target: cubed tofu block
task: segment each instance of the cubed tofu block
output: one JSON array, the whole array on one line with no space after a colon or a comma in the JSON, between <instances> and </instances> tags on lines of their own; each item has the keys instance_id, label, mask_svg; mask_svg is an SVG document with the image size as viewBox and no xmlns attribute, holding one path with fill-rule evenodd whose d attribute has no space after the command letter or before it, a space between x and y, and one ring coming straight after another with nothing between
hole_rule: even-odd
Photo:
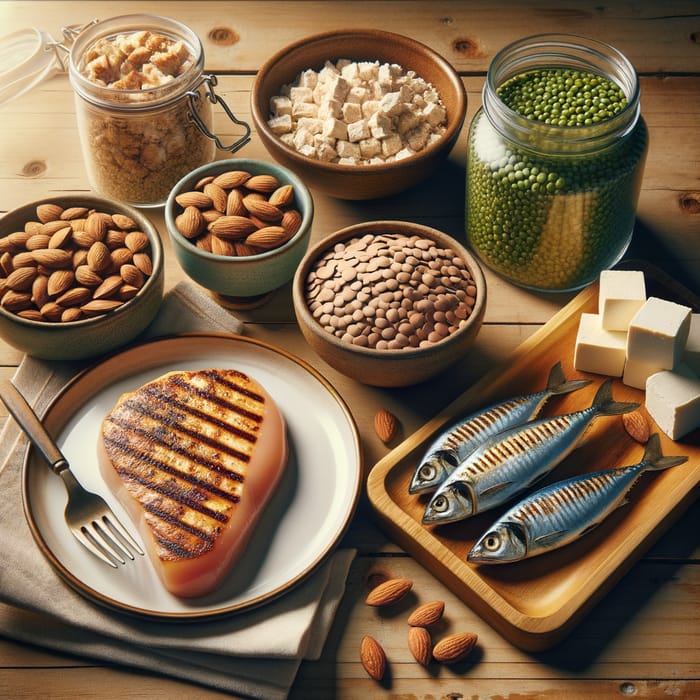
<instances>
[{"instance_id":1,"label":"cubed tofu block","mask_svg":"<svg viewBox=\"0 0 700 700\"><path fill-rule=\"evenodd\" d=\"M685 365L680 365L676 371L665 370L653 375L647 380L645 405L650 415L664 433L673 440L677 440L700 426L700 378L689 368Z\"/></svg>"},{"instance_id":2,"label":"cubed tofu block","mask_svg":"<svg viewBox=\"0 0 700 700\"><path fill-rule=\"evenodd\" d=\"M657 364L627 358L625 362L625 366L623 374L623 383L628 386L639 389L644 390L646 385L646 381L650 376L664 369Z\"/></svg>"},{"instance_id":3,"label":"cubed tofu block","mask_svg":"<svg viewBox=\"0 0 700 700\"><path fill-rule=\"evenodd\" d=\"M589 313L581 313L575 345L574 356L574 366L576 370L614 377L622 376L625 364L626 348L626 333L618 331L608 331L603 328L600 315Z\"/></svg>"},{"instance_id":4,"label":"cubed tofu block","mask_svg":"<svg viewBox=\"0 0 700 700\"><path fill-rule=\"evenodd\" d=\"M700 314L692 314L691 318L689 334L686 343L683 362L691 368L696 374L700 375Z\"/></svg>"},{"instance_id":5,"label":"cubed tofu block","mask_svg":"<svg viewBox=\"0 0 700 700\"><path fill-rule=\"evenodd\" d=\"M355 143L368 138L371 136L370 130L366 120L362 119L347 125L347 137L349 141Z\"/></svg>"},{"instance_id":6,"label":"cubed tofu block","mask_svg":"<svg viewBox=\"0 0 700 700\"><path fill-rule=\"evenodd\" d=\"M686 306L655 297L649 297L630 322L627 337L627 360L655 365L663 369L674 369L682 359L690 327L691 309Z\"/></svg>"},{"instance_id":7,"label":"cubed tofu block","mask_svg":"<svg viewBox=\"0 0 700 700\"><path fill-rule=\"evenodd\" d=\"M644 274L642 271L623 270L605 270L600 273L599 282L599 311L602 321L602 326L607 330L626 331L632 319L646 302L646 290Z\"/></svg>"}]
</instances>

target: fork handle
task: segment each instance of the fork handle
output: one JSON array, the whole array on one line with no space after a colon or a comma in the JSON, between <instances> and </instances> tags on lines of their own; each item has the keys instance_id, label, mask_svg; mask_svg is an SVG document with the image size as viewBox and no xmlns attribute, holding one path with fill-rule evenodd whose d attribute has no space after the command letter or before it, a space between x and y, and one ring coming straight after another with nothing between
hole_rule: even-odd
<instances>
[{"instance_id":1,"label":"fork handle","mask_svg":"<svg viewBox=\"0 0 700 700\"><path fill-rule=\"evenodd\" d=\"M69 466L66 459L26 399L10 380L0 378L0 395L9 412L26 434L32 443L50 465L54 472L60 475L63 470Z\"/></svg>"}]
</instances>

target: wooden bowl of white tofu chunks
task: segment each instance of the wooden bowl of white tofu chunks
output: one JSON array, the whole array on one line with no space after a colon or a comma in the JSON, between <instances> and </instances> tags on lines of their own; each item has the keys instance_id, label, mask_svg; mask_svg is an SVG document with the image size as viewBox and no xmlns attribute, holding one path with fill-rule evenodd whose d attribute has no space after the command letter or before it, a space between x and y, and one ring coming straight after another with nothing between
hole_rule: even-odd
<instances>
[{"instance_id":1,"label":"wooden bowl of white tofu chunks","mask_svg":"<svg viewBox=\"0 0 700 700\"><path fill-rule=\"evenodd\" d=\"M450 63L426 45L404 36L375 29L347 29L318 34L295 42L273 55L258 72L251 93L251 110L257 133L272 157L302 177L307 185L321 192L341 199L364 200L389 196L410 188L434 173L449 155L464 123L467 99L462 81Z\"/></svg>"}]
</instances>

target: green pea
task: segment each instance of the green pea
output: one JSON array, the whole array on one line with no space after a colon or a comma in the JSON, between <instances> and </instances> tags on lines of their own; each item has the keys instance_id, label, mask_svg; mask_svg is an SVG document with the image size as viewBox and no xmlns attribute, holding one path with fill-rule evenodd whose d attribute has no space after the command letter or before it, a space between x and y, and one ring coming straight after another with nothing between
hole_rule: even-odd
<instances>
[{"instance_id":1,"label":"green pea","mask_svg":"<svg viewBox=\"0 0 700 700\"><path fill-rule=\"evenodd\" d=\"M518 284L539 289L574 289L594 279L598 272L613 263L631 236L647 141L646 127L640 119L630 136L599 152L566 156L544 155L509 141L497 134L483 113L479 111L470 128L468 146L466 227L469 244L486 264ZM602 76L577 70L551 68L515 75L498 90L499 98L515 111L533 120L568 127L599 123L615 116L628 105L624 93L614 82ZM488 148L497 142L499 163L490 163Z\"/></svg>"}]
</instances>

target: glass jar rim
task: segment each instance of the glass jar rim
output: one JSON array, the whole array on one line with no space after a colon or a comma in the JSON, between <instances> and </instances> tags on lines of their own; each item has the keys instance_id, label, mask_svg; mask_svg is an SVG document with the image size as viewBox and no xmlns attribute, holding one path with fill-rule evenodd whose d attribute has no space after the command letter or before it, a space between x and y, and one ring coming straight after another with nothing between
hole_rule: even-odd
<instances>
[{"instance_id":1,"label":"glass jar rim","mask_svg":"<svg viewBox=\"0 0 700 700\"><path fill-rule=\"evenodd\" d=\"M526 37L507 45L495 55L489 67L482 92L483 108L494 128L532 150L541 150L549 154L594 151L603 148L632 131L640 117L640 91L638 78L634 67L627 57L615 47L599 40L572 34L540 34ZM573 68L590 71L612 80L625 94L628 103L621 111L612 117L590 125L553 125L524 116L504 103L498 96L498 89L507 79L528 71L544 67ZM538 142L543 148L537 149Z\"/></svg>"},{"instance_id":2,"label":"glass jar rim","mask_svg":"<svg viewBox=\"0 0 700 700\"><path fill-rule=\"evenodd\" d=\"M201 77L204 64L204 53L201 41L196 33L186 25L176 20L163 16L147 14L131 14L114 17L97 22L80 33L71 46L69 64L69 77L74 90L83 98L95 104L106 107L129 110L154 109L181 97L196 86ZM156 32L186 43L193 56L191 65L182 73L163 85L145 89L128 90L107 87L90 80L80 71L83 67L82 60L86 51L99 39L137 32L145 30Z\"/></svg>"}]
</instances>

